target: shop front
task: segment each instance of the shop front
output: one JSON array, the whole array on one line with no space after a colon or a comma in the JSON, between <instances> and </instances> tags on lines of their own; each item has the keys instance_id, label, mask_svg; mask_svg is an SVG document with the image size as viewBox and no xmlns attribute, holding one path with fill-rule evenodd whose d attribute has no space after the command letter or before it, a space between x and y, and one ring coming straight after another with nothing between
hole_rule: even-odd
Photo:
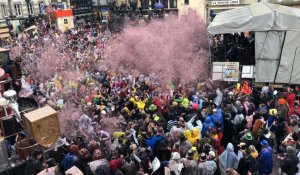
<instances>
[{"instance_id":1,"label":"shop front","mask_svg":"<svg viewBox=\"0 0 300 175\"><path fill-rule=\"evenodd\" d=\"M94 21L94 15L92 5L92 0L73 0L71 6L72 4L73 9L73 13L75 18L75 22L76 24L85 23L93 23Z\"/></svg>"}]
</instances>

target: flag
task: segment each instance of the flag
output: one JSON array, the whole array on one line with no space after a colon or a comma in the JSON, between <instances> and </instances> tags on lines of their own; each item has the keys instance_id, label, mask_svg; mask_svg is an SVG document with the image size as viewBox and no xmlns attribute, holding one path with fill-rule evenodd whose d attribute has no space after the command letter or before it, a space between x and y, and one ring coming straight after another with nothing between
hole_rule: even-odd
<instances>
[{"instance_id":1,"label":"flag","mask_svg":"<svg viewBox=\"0 0 300 175\"><path fill-rule=\"evenodd\" d=\"M157 171L160 167L161 164L158 158L156 156L155 158L152 162L152 168L153 172Z\"/></svg>"}]
</instances>

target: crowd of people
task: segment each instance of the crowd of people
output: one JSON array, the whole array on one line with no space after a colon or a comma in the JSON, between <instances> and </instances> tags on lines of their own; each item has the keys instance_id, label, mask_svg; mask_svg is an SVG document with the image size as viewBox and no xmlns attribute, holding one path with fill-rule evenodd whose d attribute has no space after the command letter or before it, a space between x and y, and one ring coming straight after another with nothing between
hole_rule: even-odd
<instances>
[{"instance_id":1,"label":"crowd of people","mask_svg":"<svg viewBox=\"0 0 300 175\"><path fill-rule=\"evenodd\" d=\"M213 61L222 62L227 61L236 62L240 62L241 65L255 65L255 43L254 39L255 37L253 32L241 32L243 33L227 34L216 35L212 37L211 51L212 59Z\"/></svg>"},{"instance_id":2,"label":"crowd of people","mask_svg":"<svg viewBox=\"0 0 300 175\"><path fill-rule=\"evenodd\" d=\"M103 68L98 64L105 56L104 51L112 40L113 36L107 31L102 31L101 27L86 26L72 29L64 33L50 30L41 24L38 33L19 38L15 37L13 43L4 43L20 48L21 65L23 70L23 76L20 83L16 82L13 85L20 96L34 97L38 102L40 106L49 105L60 112L62 135L65 140L66 151L55 157L50 161L46 161L41 150L37 150L28 158L24 174L29 175L34 175L47 167L56 166L55 174L64 174L69 169L75 166L81 170L83 174L92 175L141 175L145 174L190 175L238 174L242 175L257 174L264 175L280 173L290 175L299 174L299 120L300 110L299 106L300 90L298 86L292 87L288 86L281 90L275 90L271 85L267 84L261 89L251 86L246 80L240 87L228 88L216 85L213 81L201 82L189 88L177 84L166 90L155 80L148 75L136 74L129 72L116 72ZM61 61L51 70L51 65L55 63L55 58L50 58L52 63L47 62L46 67L42 67L42 59L47 47L58 50ZM82 74L66 75L75 71ZM278 168L274 166L275 162L279 164ZM50 73L45 70L50 69Z\"/></svg>"}]
</instances>

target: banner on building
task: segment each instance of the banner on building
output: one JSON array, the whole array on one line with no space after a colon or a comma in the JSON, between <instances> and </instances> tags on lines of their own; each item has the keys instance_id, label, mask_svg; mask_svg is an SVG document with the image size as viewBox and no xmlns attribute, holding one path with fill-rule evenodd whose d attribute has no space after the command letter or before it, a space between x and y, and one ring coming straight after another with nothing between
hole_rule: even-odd
<instances>
[{"instance_id":1,"label":"banner on building","mask_svg":"<svg viewBox=\"0 0 300 175\"><path fill-rule=\"evenodd\" d=\"M233 5L240 4L239 0L221 0L219 1L212 1L212 4L210 4L214 6L221 5Z\"/></svg>"},{"instance_id":2,"label":"banner on building","mask_svg":"<svg viewBox=\"0 0 300 175\"><path fill-rule=\"evenodd\" d=\"M223 72L224 72L223 75L224 76L223 79L225 81L231 81L235 82L239 81L239 62L225 62Z\"/></svg>"},{"instance_id":3,"label":"banner on building","mask_svg":"<svg viewBox=\"0 0 300 175\"><path fill-rule=\"evenodd\" d=\"M212 80L215 81L230 81L237 82L239 79L239 75L240 71L239 70L239 62L213 62L212 76Z\"/></svg>"}]
</instances>

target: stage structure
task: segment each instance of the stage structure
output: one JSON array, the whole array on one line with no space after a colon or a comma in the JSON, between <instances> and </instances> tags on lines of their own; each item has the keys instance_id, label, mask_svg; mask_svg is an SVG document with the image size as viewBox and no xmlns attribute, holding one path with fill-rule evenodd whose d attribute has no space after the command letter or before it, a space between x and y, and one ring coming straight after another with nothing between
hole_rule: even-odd
<instances>
[{"instance_id":1,"label":"stage structure","mask_svg":"<svg viewBox=\"0 0 300 175\"><path fill-rule=\"evenodd\" d=\"M255 32L255 82L287 83L290 84L300 84L300 69L296 68L300 66L300 38L298 37L300 34L300 9L274 4L261 2L219 13L217 15L208 27L208 32L211 34L237 33L251 31Z\"/></svg>"}]
</instances>

